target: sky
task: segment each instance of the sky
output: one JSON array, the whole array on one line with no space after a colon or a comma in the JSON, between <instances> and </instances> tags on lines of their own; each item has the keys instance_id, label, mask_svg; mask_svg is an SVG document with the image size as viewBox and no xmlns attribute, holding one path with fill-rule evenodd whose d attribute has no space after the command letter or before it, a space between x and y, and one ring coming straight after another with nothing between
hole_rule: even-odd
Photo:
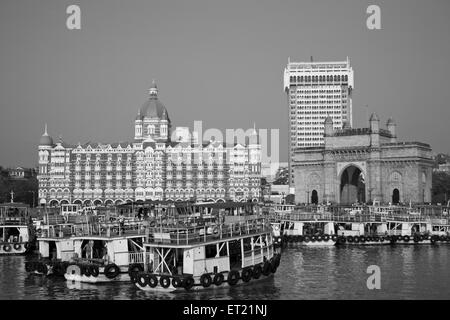
<instances>
[{"instance_id":1,"label":"sky","mask_svg":"<svg viewBox=\"0 0 450 320\"><path fill-rule=\"evenodd\" d=\"M283 90L283 73L289 57L294 61L331 61L350 59L355 75L353 106L354 127L368 126L366 104L369 113L376 112L384 125L389 117L396 119L399 140L430 143L434 152L449 153L450 119L449 101L450 49L450 0L370 0L289 0L285 1L247 0L151 0L78 0L1 0L0 9L0 166L37 166L39 140L47 122L49 134L57 141L60 136L68 143L133 141L134 120L141 105L146 101L151 83L155 78L159 91L159 99L165 104L173 125L193 127L194 121L203 120L203 129L252 128L279 129L280 161L287 161L288 128L288 108L286 94ZM81 30L68 30L66 8L74 3L81 8ZM366 8L373 3L381 8L381 30L368 30Z\"/></svg>"}]
</instances>

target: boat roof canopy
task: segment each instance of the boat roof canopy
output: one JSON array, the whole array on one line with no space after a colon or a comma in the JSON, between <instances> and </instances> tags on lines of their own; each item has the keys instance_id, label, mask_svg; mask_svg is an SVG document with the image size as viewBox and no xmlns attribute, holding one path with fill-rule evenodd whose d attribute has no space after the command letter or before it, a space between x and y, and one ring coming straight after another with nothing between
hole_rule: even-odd
<instances>
[{"instance_id":1,"label":"boat roof canopy","mask_svg":"<svg viewBox=\"0 0 450 320\"><path fill-rule=\"evenodd\" d=\"M164 201L137 201L137 202L122 204L118 206L118 208L129 207L133 205L135 206L144 205L154 206L158 205L163 206L172 206L176 208L184 208L194 206L199 207L216 208L220 209L235 208L242 208L250 206L254 206L258 203L254 202L206 202L203 203L199 202L192 202L186 201L182 202Z\"/></svg>"}]
</instances>

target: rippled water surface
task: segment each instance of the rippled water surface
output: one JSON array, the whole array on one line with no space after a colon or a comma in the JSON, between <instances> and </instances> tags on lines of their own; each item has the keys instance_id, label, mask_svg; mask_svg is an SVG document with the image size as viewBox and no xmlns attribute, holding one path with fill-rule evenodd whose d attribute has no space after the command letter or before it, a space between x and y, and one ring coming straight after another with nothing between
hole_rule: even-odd
<instances>
[{"instance_id":1,"label":"rippled water surface","mask_svg":"<svg viewBox=\"0 0 450 320\"><path fill-rule=\"evenodd\" d=\"M423 246L398 246L334 247L319 247L315 248L295 247L288 248L283 251L280 267L274 277L231 288L223 288L208 290L202 292L169 294L143 292L130 283L98 284L73 284L57 278L47 278L35 275L27 275L24 268L24 262L33 257L11 256L0 256L0 299L100 299L104 300L117 299L125 300L132 299L305 299L450 299L450 245ZM378 265L381 270L381 290L368 290L366 284L368 276L366 272L368 265Z\"/></svg>"}]
</instances>

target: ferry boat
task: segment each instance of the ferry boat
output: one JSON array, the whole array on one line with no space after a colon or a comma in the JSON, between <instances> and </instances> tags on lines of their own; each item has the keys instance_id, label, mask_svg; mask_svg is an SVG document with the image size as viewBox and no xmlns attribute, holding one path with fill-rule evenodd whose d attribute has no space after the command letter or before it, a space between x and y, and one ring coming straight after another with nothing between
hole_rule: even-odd
<instances>
[{"instance_id":1,"label":"ferry boat","mask_svg":"<svg viewBox=\"0 0 450 320\"><path fill-rule=\"evenodd\" d=\"M13 203L8 203L0 204L0 255L23 255L31 252L35 238L32 221L29 212L29 206L25 204L11 202Z\"/></svg>"},{"instance_id":2,"label":"ferry boat","mask_svg":"<svg viewBox=\"0 0 450 320\"><path fill-rule=\"evenodd\" d=\"M275 273L280 263L281 254L275 253L272 234L268 217L254 211L255 205L251 203L217 203L213 204L199 204L189 205L191 214L197 214L194 220L187 216L172 217L172 225L164 225L160 223L148 230L149 235L144 245L144 271L132 274L132 282L140 289L147 291L157 291L172 292L188 290L196 290L238 285L239 281L246 283L269 277ZM204 221L203 216L208 210L212 211L208 221Z\"/></svg>"},{"instance_id":3,"label":"ferry boat","mask_svg":"<svg viewBox=\"0 0 450 320\"><path fill-rule=\"evenodd\" d=\"M289 244L296 244L308 246L332 246L336 244L337 236L335 232L334 223L331 218L331 214L326 210L321 210L321 212L310 212L296 211L293 213L287 214L283 217L278 219L279 226L272 222L272 228L274 234L280 233L282 246L285 246ZM280 231L277 230L279 227Z\"/></svg>"},{"instance_id":4,"label":"ferry boat","mask_svg":"<svg viewBox=\"0 0 450 320\"><path fill-rule=\"evenodd\" d=\"M60 222L61 217L53 222L48 220L46 225L42 227L41 233L38 239L40 259L27 262L25 266L27 272L49 276L52 275L61 276L70 281L75 281L91 283L119 281L129 281L130 265L141 263L142 244L145 236L145 225L148 221L140 221L130 218L112 222L101 216L83 215L69 217L67 222Z\"/></svg>"}]
</instances>

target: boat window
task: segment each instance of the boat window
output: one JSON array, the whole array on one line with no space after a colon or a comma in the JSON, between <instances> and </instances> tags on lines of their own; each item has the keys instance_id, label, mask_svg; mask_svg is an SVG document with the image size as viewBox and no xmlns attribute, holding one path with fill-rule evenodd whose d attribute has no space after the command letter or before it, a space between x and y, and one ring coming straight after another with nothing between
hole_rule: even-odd
<instances>
[{"instance_id":1,"label":"boat window","mask_svg":"<svg viewBox=\"0 0 450 320\"><path fill-rule=\"evenodd\" d=\"M245 238L243 239L244 251L250 251L252 250L251 243L251 238L249 237L250 238Z\"/></svg>"},{"instance_id":2,"label":"boat window","mask_svg":"<svg viewBox=\"0 0 450 320\"><path fill-rule=\"evenodd\" d=\"M205 248L205 258L212 258L216 257L217 253L217 245L215 244L211 244L213 245L206 245Z\"/></svg>"},{"instance_id":3,"label":"boat window","mask_svg":"<svg viewBox=\"0 0 450 320\"><path fill-rule=\"evenodd\" d=\"M221 257L229 255L227 253L227 247L226 242L223 242L218 244L219 250L219 256Z\"/></svg>"}]
</instances>

